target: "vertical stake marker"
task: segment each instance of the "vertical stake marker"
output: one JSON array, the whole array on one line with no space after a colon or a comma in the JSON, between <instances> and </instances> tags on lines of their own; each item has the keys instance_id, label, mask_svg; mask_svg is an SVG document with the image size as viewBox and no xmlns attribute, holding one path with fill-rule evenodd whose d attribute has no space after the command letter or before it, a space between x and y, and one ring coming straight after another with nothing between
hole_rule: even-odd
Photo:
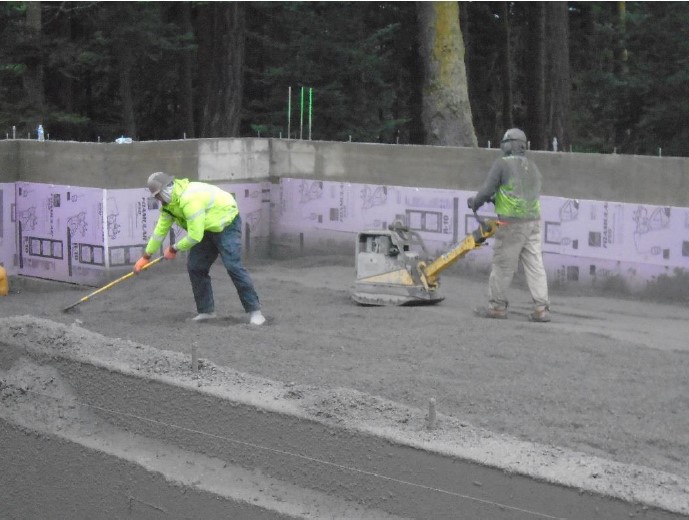
<instances>
[{"instance_id":1,"label":"vertical stake marker","mask_svg":"<svg viewBox=\"0 0 689 520\"><path fill-rule=\"evenodd\" d=\"M303 139L303 128L304 106L304 88L302 85L301 89L300 98L300 139Z\"/></svg>"},{"instance_id":2,"label":"vertical stake marker","mask_svg":"<svg viewBox=\"0 0 689 520\"><path fill-rule=\"evenodd\" d=\"M434 429L436 422L436 402L435 398L429 398L429 407L427 423L427 429Z\"/></svg>"},{"instance_id":3,"label":"vertical stake marker","mask_svg":"<svg viewBox=\"0 0 689 520\"><path fill-rule=\"evenodd\" d=\"M191 346L192 369L193 374L194 373L198 373L198 352L197 343L193 342Z\"/></svg>"},{"instance_id":4,"label":"vertical stake marker","mask_svg":"<svg viewBox=\"0 0 689 520\"><path fill-rule=\"evenodd\" d=\"M288 106L287 110L288 114L287 138L289 141L291 134L291 86L289 86L288 89Z\"/></svg>"},{"instance_id":5,"label":"vertical stake marker","mask_svg":"<svg viewBox=\"0 0 689 520\"><path fill-rule=\"evenodd\" d=\"M309 87L309 97L308 118L308 139L311 140L312 118L313 95L313 88Z\"/></svg>"}]
</instances>

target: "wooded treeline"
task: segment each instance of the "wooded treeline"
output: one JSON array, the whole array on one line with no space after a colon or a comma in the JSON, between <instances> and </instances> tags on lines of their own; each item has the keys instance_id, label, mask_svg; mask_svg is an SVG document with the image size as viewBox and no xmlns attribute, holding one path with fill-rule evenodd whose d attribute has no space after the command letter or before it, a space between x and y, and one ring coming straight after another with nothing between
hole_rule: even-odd
<instances>
[{"instance_id":1,"label":"wooded treeline","mask_svg":"<svg viewBox=\"0 0 689 520\"><path fill-rule=\"evenodd\" d=\"M496 146L506 127L519 126L526 130L533 149L553 149L553 137L559 150L689 156L689 2L3 2L0 6L0 132L23 139L41 122L52 140L111 141L122 135L138 140L250 136L287 137L288 87L292 92L291 138L300 137L300 87L313 88L312 139L321 140L396 143ZM307 137L305 108L303 136Z\"/></svg>"}]
</instances>

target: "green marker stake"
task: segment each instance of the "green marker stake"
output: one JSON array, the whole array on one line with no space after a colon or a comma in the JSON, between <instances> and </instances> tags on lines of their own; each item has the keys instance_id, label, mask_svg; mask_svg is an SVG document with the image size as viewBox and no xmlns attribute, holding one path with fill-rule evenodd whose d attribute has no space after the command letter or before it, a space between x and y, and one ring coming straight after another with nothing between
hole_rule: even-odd
<instances>
[{"instance_id":1,"label":"green marker stake","mask_svg":"<svg viewBox=\"0 0 689 520\"><path fill-rule=\"evenodd\" d=\"M308 139L311 140L312 117L313 97L313 88L309 88L309 94L308 127Z\"/></svg>"}]
</instances>

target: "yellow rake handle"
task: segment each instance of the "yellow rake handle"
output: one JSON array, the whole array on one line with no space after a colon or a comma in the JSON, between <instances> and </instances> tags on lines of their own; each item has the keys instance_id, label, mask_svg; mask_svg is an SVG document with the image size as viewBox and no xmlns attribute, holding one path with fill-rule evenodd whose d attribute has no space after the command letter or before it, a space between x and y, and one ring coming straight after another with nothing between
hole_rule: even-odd
<instances>
[{"instance_id":1,"label":"yellow rake handle","mask_svg":"<svg viewBox=\"0 0 689 520\"><path fill-rule=\"evenodd\" d=\"M113 281L82 298L76 302L63 309L63 312L67 311L88 300L92 297L107 290L111 288L117 284L137 274L132 271L125 275ZM141 269L142 271L149 268L165 258L161 256L152 261L147 264Z\"/></svg>"}]
</instances>

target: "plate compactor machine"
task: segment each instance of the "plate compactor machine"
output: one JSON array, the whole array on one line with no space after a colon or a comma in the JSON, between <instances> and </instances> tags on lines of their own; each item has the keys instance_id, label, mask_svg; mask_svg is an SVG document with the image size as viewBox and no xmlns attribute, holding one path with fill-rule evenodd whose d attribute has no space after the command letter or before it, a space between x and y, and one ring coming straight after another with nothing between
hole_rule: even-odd
<instances>
[{"instance_id":1,"label":"plate compactor machine","mask_svg":"<svg viewBox=\"0 0 689 520\"><path fill-rule=\"evenodd\" d=\"M473 250L485 245L485 241L496 233L499 223L494 219L484 219L475 214L480 226L449 251L431 262L419 233L411 230L400 221L396 221L389 225L387 230L379 230L365 231L358 234L356 249L356 282L352 297L358 304L373 306L393 306L435 304L444 299L439 289L439 277L440 273Z\"/></svg>"}]
</instances>

